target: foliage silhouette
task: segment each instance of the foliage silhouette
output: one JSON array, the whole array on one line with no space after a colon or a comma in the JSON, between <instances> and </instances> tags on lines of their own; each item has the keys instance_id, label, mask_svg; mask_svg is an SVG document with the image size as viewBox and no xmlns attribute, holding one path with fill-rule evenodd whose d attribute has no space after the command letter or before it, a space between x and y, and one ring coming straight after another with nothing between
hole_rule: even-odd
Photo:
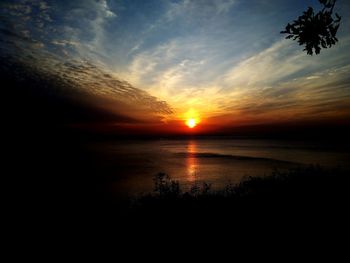
<instances>
[{"instance_id":1,"label":"foliage silhouette","mask_svg":"<svg viewBox=\"0 0 350 263\"><path fill-rule=\"evenodd\" d=\"M309 7L297 20L294 20L292 24L288 23L284 31L281 31L282 34L288 34L285 39L290 39L297 40L300 45L305 45L304 51L306 51L308 55L319 54L322 48L330 48L338 42L336 35L340 24L341 18L336 12L335 14L335 18L332 17L334 7L337 0L318 0L324 6L322 10L315 15L313 8Z\"/></svg>"},{"instance_id":2,"label":"foliage silhouette","mask_svg":"<svg viewBox=\"0 0 350 263\"><path fill-rule=\"evenodd\" d=\"M295 215L317 211L321 213L338 208L342 210L349 197L349 172L338 168L328 169L317 166L307 166L284 171L275 170L269 175L258 177L248 177L237 184L230 183L220 190L211 189L211 184L195 182L191 188L187 191L182 190L178 181L174 181L165 173L156 174L154 181L156 186L154 192L139 197L130 208L130 214L139 218L146 215L156 218L167 216L173 217L192 216L201 218L204 214L207 219L211 215L215 217L225 216L244 217L254 213L269 213L273 215L282 211Z\"/></svg>"},{"instance_id":3,"label":"foliage silhouette","mask_svg":"<svg viewBox=\"0 0 350 263\"><path fill-rule=\"evenodd\" d=\"M180 186L178 181L171 180L171 179L168 174L164 173L157 173L153 179L155 187L154 190L160 196L171 196L175 197L179 195L181 193Z\"/></svg>"}]
</instances>

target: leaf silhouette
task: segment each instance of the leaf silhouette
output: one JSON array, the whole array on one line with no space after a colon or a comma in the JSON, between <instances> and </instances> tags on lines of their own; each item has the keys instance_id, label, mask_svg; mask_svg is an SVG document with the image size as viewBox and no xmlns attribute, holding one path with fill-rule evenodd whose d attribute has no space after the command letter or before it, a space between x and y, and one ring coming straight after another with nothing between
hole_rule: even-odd
<instances>
[{"instance_id":1,"label":"leaf silhouette","mask_svg":"<svg viewBox=\"0 0 350 263\"><path fill-rule=\"evenodd\" d=\"M335 16L335 20L332 16L334 5L335 7L336 0L318 0L324 7L321 11L316 14L314 13L314 9L310 7L299 16L297 20L294 20L292 24L288 23L284 31L279 32L282 34L287 34L286 39L290 39L297 40L299 44L305 46L304 50L310 55L319 54L322 48L329 48L336 44L337 41L336 34L340 25L341 17L336 12Z\"/></svg>"}]
</instances>

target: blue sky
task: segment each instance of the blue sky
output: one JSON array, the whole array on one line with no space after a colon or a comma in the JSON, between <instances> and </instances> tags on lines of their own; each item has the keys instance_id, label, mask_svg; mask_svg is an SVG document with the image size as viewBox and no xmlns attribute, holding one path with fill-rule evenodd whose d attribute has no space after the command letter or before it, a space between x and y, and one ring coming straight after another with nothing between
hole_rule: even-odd
<instances>
[{"instance_id":1,"label":"blue sky","mask_svg":"<svg viewBox=\"0 0 350 263\"><path fill-rule=\"evenodd\" d=\"M64 62L71 61L78 64L91 63L101 71L106 72L117 80L127 81L132 88L170 106L163 120L181 118L191 107L205 119L216 119L222 122L263 122L267 120L322 118L348 114L350 103L350 21L350 1L338 0L335 11L342 15L342 23L338 33L339 43L329 50L322 50L319 56L308 56L297 43L287 40L279 33L287 23L298 17L309 6L320 8L318 1L286 0L192 0L163 0L57 1L20 1L1 1L1 23L2 35L10 39L9 30L16 33L9 44L1 44L5 53L14 50L7 45L18 45L24 52L34 52L49 69L67 78L85 81L83 89L92 90L96 95L106 94L103 77L100 84L87 83L83 76L79 77L80 71L65 70ZM112 91L117 99L125 94Z\"/></svg>"}]
</instances>

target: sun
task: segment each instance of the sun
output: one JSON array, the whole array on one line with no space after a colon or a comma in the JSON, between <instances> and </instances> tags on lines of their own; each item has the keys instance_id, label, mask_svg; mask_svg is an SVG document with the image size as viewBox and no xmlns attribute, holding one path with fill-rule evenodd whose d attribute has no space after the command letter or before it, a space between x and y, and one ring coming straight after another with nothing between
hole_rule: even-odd
<instances>
[{"instance_id":1,"label":"sun","mask_svg":"<svg viewBox=\"0 0 350 263\"><path fill-rule=\"evenodd\" d=\"M191 108L186 112L182 114L181 118L187 126L191 129L192 129L198 125L201 121L201 119L199 115L198 111L192 108Z\"/></svg>"},{"instance_id":2,"label":"sun","mask_svg":"<svg viewBox=\"0 0 350 263\"><path fill-rule=\"evenodd\" d=\"M194 128L197 124L196 120L193 118L191 118L186 121L186 125L190 128Z\"/></svg>"}]
</instances>

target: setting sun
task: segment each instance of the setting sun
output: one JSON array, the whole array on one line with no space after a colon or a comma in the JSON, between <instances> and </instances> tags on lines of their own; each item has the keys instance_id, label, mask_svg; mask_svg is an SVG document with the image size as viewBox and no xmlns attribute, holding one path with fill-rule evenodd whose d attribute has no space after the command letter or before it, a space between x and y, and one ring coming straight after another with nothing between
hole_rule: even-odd
<instances>
[{"instance_id":1,"label":"setting sun","mask_svg":"<svg viewBox=\"0 0 350 263\"><path fill-rule=\"evenodd\" d=\"M194 128L197 124L195 119L193 118L191 118L186 121L186 125L190 128Z\"/></svg>"},{"instance_id":2,"label":"setting sun","mask_svg":"<svg viewBox=\"0 0 350 263\"><path fill-rule=\"evenodd\" d=\"M199 121L200 123L200 118L198 112L192 108L191 108L186 112L184 113L183 118L184 121L187 126L192 129L193 128L198 125Z\"/></svg>"}]
</instances>

